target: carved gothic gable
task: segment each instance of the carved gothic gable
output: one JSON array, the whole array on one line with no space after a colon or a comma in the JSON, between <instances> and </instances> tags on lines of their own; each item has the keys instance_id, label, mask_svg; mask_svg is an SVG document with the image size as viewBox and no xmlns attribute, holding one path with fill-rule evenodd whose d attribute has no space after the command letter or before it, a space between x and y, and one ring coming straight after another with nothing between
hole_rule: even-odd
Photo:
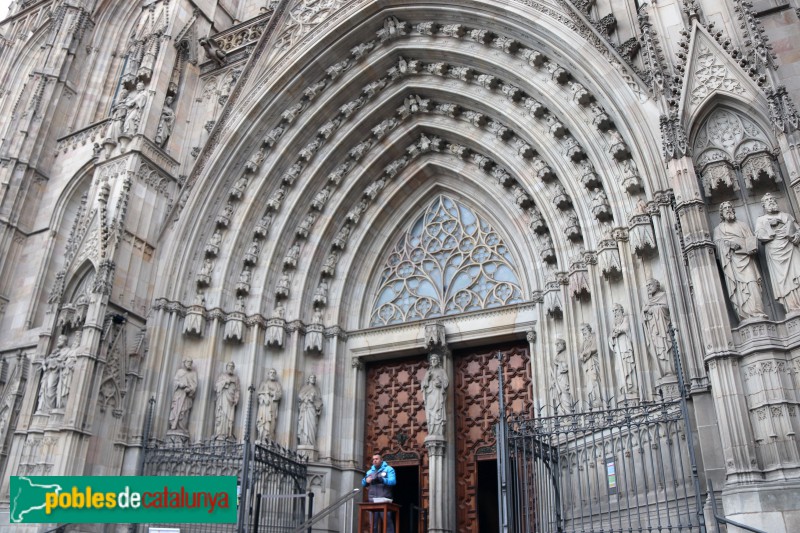
<instances>
[{"instance_id":1,"label":"carved gothic gable","mask_svg":"<svg viewBox=\"0 0 800 533\"><path fill-rule=\"evenodd\" d=\"M689 49L688 59L685 69L685 77L679 106L685 124L690 124L702 106L714 96L723 96L732 97L751 103L757 101L766 112L766 102L760 90L755 84L709 34L706 29L695 22L693 26Z\"/></svg>"},{"instance_id":2,"label":"carved gothic gable","mask_svg":"<svg viewBox=\"0 0 800 533\"><path fill-rule=\"evenodd\" d=\"M466 206L446 196L438 196L402 236L391 252L384 266L372 309L370 324L376 326L400 323L519 303L523 300L517 267L505 241L484 218Z\"/></svg>"}]
</instances>

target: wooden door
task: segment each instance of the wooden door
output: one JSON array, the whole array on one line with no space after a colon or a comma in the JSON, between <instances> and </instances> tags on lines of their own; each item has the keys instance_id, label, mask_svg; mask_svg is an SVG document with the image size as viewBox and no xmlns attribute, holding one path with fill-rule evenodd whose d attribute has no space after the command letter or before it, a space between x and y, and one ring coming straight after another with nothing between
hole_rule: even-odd
<instances>
[{"instance_id":1,"label":"wooden door","mask_svg":"<svg viewBox=\"0 0 800 533\"><path fill-rule=\"evenodd\" d=\"M507 346L484 348L454 353L456 433L456 475L457 529L458 533L479 533L478 498L478 479L479 461L496 460L496 442L494 430L499 414L498 391L498 365L497 352L501 351L503 355L505 404L507 413L532 412L532 387L530 357L527 345Z\"/></svg>"}]
</instances>

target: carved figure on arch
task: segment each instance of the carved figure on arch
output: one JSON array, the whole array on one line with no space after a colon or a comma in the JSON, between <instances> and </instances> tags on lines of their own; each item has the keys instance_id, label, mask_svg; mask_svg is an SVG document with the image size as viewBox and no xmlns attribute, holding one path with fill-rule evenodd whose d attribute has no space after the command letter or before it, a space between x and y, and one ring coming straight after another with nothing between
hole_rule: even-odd
<instances>
[{"instance_id":1,"label":"carved figure on arch","mask_svg":"<svg viewBox=\"0 0 800 533\"><path fill-rule=\"evenodd\" d=\"M257 442L273 441L275 436L275 430L277 425L278 409L283 393L282 387L277 378L277 371L272 367L268 372L267 377L262 383L258 390L258 407L256 424L257 430Z\"/></svg>"},{"instance_id":2,"label":"carved figure on arch","mask_svg":"<svg viewBox=\"0 0 800 533\"><path fill-rule=\"evenodd\" d=\"M787 213L780 211L776 199L771 193L766 193L762 199L764 214L757 219L755 235L764 244L767 263L769 269L773 294L776 300L780 302L788 314L800 313L800 247L800 230L795 219Z\"/></svg>"},{"instance_id":3,"label":"carved figure on arch","mask_svg":"<svg viewBox=\"0 0 800 533\"><path fill-rule=\"evenodd\" d=\"M187 357L183 359L181 368L178 369L173 379L173 392L169 417L169 429L168 434L173 433L188 437L188 420L193 405L193 401L198 385L198 378L197 373L193 368L193 363L192 359Z\"/></svg>"},{"instance_id":4,"label":"carved figure on arch","mask_svg":"<svg viewBox=\"0 0 800 533\"><path fill-rule=\"evenodd\" d=\"M215 408L215 414L214 437L222 439L234 439L233 426L235 414L235 410L240 398L240 384L239 379L235 372L235 364L232 362L228 362L224 371L217 378L215 384L216 401Z\"/></svg>"},{"instance_id":5,"label":"carved figure on arch","mask_svg":"<svg viewBox=\"0 0 800 533\"><path fill-rule=\"evenodd\" d=\"M723 271L729 299L741 321L753 318L767 318L764 312L761 289L762 278L757 263L757 242L754 234L749 227L737 220L733 205L729 202L722 202L719 208L721 222L714 230L714 239Z\"/></svg>"}]
</instances>

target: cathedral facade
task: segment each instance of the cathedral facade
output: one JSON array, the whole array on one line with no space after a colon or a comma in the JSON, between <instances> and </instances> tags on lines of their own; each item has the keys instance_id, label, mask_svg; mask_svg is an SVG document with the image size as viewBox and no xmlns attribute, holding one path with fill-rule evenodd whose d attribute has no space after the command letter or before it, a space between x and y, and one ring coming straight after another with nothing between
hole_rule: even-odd
<instances>
[{"instance_id":1,"label":"cathedral facade","mask_svg":"<svg viewBox=\"0 0 800 533\"><path fill-rule=\"evenodd\" d=\"M494 531L495 518L479 502L498 497L489 480L497 469L498 365L508 385L503 407L511 414L554 419L686 397L688 428L679 440L696 456L699 515L712 524L714 503L722 516L774 533L800 529L800 181L800 5L794 0L662 0L646 3L609 0L467 0L460 2L333 0L16 0L0 25L0 209L0 506L7 513L11 475L135 475L141 472L143 446L186 447L202 442L273 442L307 458L307 485L321 509L360 483L374 451L398 467L399 484L428 514L409 531ZM348 526L336 517L318 523L319 531L343 531ZM74 526L76 531L112 531L114 526ZM594 458L584 464L607 468L609 460Z\"/></svg>"}]
</instances>

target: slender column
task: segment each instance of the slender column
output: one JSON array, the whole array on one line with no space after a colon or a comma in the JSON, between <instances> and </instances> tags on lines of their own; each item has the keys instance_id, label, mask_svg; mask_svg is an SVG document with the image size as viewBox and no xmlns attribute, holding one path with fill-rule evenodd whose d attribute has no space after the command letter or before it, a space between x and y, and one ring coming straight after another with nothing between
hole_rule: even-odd
<instances>
[{"instance_id":1,"label":"slender column","mask_svg":"<svg viewBox=\"0 0 800 533\"><path fill-rule=\"evenodd\" d=\"M432 323L425 326L425 340L429 355L430 366L422 382L422 388L425 400L426 419L428 432L425 442L429 458L429 515L428 532L448 533L452 530L450 525L453 496L453 491L450 485L450 469L447 454L447 434L452 426L447 420L447 415L450 411L449 406L448 388L450 380L444 365L450 354L446 344L444 326L439 323ZM447 369L452 368L448 360Z\"/></svg>"}]
</instances>

